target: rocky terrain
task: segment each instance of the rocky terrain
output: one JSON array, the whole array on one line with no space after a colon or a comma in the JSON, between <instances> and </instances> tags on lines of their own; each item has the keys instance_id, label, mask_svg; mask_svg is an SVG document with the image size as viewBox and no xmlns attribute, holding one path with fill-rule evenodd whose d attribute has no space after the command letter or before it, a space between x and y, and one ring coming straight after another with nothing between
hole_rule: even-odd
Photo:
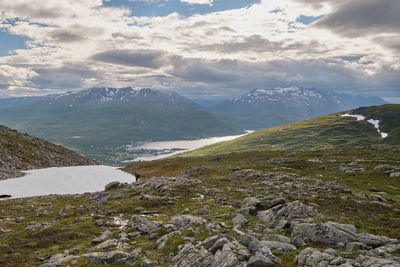
<instances>
[{"instance_id":1,"label":"rocky terrain","mask_svg":"<svg viewBox=\"0 0 400 267\"><path fill-rule=\"evenodd\" d=\"M21 171L25 170L50 167L52 167L86 165L93 165L98 163L82 156L81 156L74 152L57 145L52 144L46 141L23 134L9 128L0 125L0 180L21 176L25 175Z\"/></svg>"},{"instance_id":2,"label":"rocky terrain","mask_svg":"<svg viewBox=\"0 0 400 267\"><path fill-rule=\"evenodd\" d=\"M382 149L366 148L362 149L303 152L253 152L201 158L178 158L146 163L137 163L124 169L129 172L139 171L145 176L138 183L124 184L115 181L105 186L105 191L81 195L51 196L0 201L0 266L220 266L400 266L400 193L400 151L396 149Z\"/></svg>"}]
</instances>

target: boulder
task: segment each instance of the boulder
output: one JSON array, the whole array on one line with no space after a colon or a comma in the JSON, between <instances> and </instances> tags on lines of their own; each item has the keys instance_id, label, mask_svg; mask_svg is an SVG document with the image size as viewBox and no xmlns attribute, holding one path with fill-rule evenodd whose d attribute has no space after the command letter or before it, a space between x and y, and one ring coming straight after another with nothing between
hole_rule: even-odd
<instances>
[{"instance_id":1,"label":"boulder","mask_svg":"<svg viewBox=\"0 0 400 267\"><path fill-rule=\"evenodd\" d=\"M215 254L214 259L211 264L210 267L241 267L242 265L239 261L235 254L233 252L229 245L230 244L224 244L221 250L218 250Z\"/></svg>"},{"instance_id":2,"label":"boulder","mask_svg":"<svg viewBox=\"0 0 400 267\"><path fill-rule=\"evenodd\" d=\"M354 260L350 259L343 258L339 256L337 256L334 250L329 249L323 252L321 252L314 248L306 248L301 252L297 258L297 262L299 267L330 266L337 266L339 265L344 267L351 266L360 266Z\"/></svg>"},{"instance_id":3,"label":"boulder","mask_svg":"<svg viewBox=\"0 0 400 267\"><path fill-rule=\"evenodd\" d=\"M262 241L262 244L272 250L278 250L284 252L290 252L296 250L297 248L293 245L287 243L283 243L278 241Z\"/></svg>"},{"instance_id":4,"label":"boulder","mask_svg":"<svg viewBox=\"0 0 400 267\"><path fill-rule=\"evenodd\" d=\"M32 221L28 223L27 224L26 229L31 232L33 232L37 230L43 230L48 228L49 226L50 228L50 223L46 222L40 222Z\"/></svg>"},{"instance_id":5,"label":"boulder","mask_svg":"<svg viewBox=\"0 0 400 267\"><path fill-rule=\"evenodd\" d=\"M214 259L213 255L211 253L204 249L199 250L194 247L191 243L186 243L188 244L183 245L176 256L173 257L171 261L171 266L178 267L190 267L195 266L202 267L206 267L210 266Z\"/></svg>"},{"instance_id":6,"label":"boulder","mask_svg":"<svg viewBox=\"0 0 400 267\"><path fill-rule=\"evenodd\" d=\"M271 259L259 253L256 253L255 255L251 257L247 265L247 267L272 267L277 266L277 263L273 262Z\"/></svg>"},{"instance_id":7,"label":"boulder","mask_svg":"<svg viewBox=\"0 0 400 267\"><path fill-rule=\"evenodd\" d=\"M268 241L278 241L278 242L290 244L291 242L290 238L287 237L282 235L271 234L271 235L264 236L263 239L263 240Z\"/></svg>"},{"instance_id":8,"label":"boulder","mask_svg":"<svg viewBox=\"0 0 400 267\"><path fill-rule=\"evenodd\" d=\"M56 254L52 256L46 261L46 263L40 265L40 267L50 267L63 266L67 265L67 263L80 257L75 256L72 256L67 254Z\"/></svg>"},{"instance_id":9,"label":"boulder","mask_svg":"<svg viewBox=\"0 0 400 267\"><path fill-rule=\"evenodd\" d=\"M135 216L136 223L135 225L138 231L143 234L151 234L157 231L162 224L162 222L158 221L151 221L143 217L139 216Z\"/></svg>"},{"instance_id":10,"label":"boulder","mask_svg":"<svg viewBox=\"0 0 400 267\"><path fill-rule=\"evenodd\" d=\"M91 249L92 251L97 250L106 250L117 247L119 242L115 239L111 239L113 240L107 240L97 245L93 248Z\"/></svg>"},{"instance_id":11,"label":"boulder","mask_svg":"<svg viewBox=\"0 0 400 267\"><path fill-rule=\"evenodd\" d=\"M305 237L316 243L322 243L334 246L338 245L340 243L356 242L358 240L355 227L351 225L347 225L334 223L314 224L305 223L301 223L294 226L292 233L293 236Z\"/></svg>"},{"instance_id":12,"label":"boulder","mask_svg":"<svg viewBox=\"0 0 400 267\"><path fill-rule=\"evenodd\" d=\"M117 188L121 185L121 183L117 181L112 181L114 182L111 182L106 185L105 186L105 191Z\"/></svg>"},{"instance_id":13,"label":"boulder","mask_svg":"<svg viewBox=\"0 0 400 267\"><path fill-rule=\"evenodd\" d=\"M91 240L91 243L94 244L98 244L106 240L111 234L111 232L107 230L103 232L100 237L95 238Z\"/></svg>"},{"instance_id":14,"label":"boulder","mask_svg":"<svg viewBox=\"0 0 400 267\"><path fill-rule=\"evenodd\" d=\"M186 229L191 227L194 225L201 225L206 223L206 220L200 217L198 217L191 215L179 215L177 216L173 216L170 221L169 224L173 224L174 225L178 228L181 228Z\"/></svg>"},{"instance_id":15,"label":"boulder","mask_svg":"<svg viewBox=\"0 0 400 267\"><path fill-rule=\"evenodd\" d=\"M115 264L120 263L124 263L130 259L132 255L129 253L124 252L120 251L112 251L108 252L96 252L85 254L82 256L88 259L88 263L91 265L96 265L108 263Z\"/></svg>"},{"instance_id":16,"label":"boulder","mask_svg":"<svg viewBox=\"0 0 400 267\"><path fill-rule=\"evenodd\" d=\"M240 228L248 223L248 221L242 214L238 214L232 219L234 226L234 227L239 228Z\"/></svg>"},{"instance_id":17,"label":"boulder","mask_svg":"<svg viewBox=\"0 0 400 267\"><path fill-rule=\"evenodd\" d=\"M361 255L355 260L361 265L359 266L376 267L399 267L400 265L400 258L380 258L376 257L366 256Z\"/></svg>"}]
</instances>

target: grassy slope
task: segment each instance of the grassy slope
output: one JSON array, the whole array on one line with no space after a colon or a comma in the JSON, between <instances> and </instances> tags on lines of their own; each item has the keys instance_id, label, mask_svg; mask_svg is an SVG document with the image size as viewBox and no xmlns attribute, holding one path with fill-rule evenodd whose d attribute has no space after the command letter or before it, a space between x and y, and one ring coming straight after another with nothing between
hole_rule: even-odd
<instances>
[{"instance_id":1,"label":"grassy slope","mask_svg":"<svg viewBox=\"0 0 400 267\"><path fill-rule=\"evenodd\" d=\"M158 200L140 201L130 201L134 197L147 194L160 195L157 191L124 190L112 190L113 195L122 194L122 199L112 198L103 206L96 208L88 208L87 196L73 197L58 197L52 196L0 201L0 228L4 230L0 236L0 266L26 266L39 265L51 254L62 253L65 249L91 247L90 239L98 236L106 229L113 231L112 239L118 237L120 230L116 227L112 229L98 224L97 221L118 215L128 219L134 214L140 214L143 210L159 212L165 215L151 217L151 220L161 220L166 223L174 214L181 214L183 209L188 208L191 214L198 216L197 211L201 207L211 211L210 215L204 217L210 220L227 223L228 228L222 228L220 233L231 234L232 222L228 212L237 210L234 204L250 195L233 189L252 187L255 195L265 195L273 193L270 189L260 186L255 179L237 179L232 184L232 175L238 165L243 169L256 169L262 171L272 171L277 167L281 168L280 172L300 174L311 179L324 179L328 181L336 181L345 185L352 190L353 194L364 192L368 194L377 194L368 190L374 188L385 196L397 201L389 206L380 205L369 200L352 198L342 199L339 194L322 192L311 199L298 199L305 203L313 205L326 216L326 221L334 221L353 224L360 230L400 239L400 213L394 211L399 209L399 197L400 179L389 178L387 174L373 170L374 166L386 163L399 166L399 152L388 150L376 151L365 149L353 149L348 151L335 150L300 152L258 152L236 153L226 156L213 156L197 158L173 158L152 162L143 162L128 166L125 170L131 172L138 171L145 175L144 180L153 176L170 176L179 174L190 168L202 165L211 166L212 170L193 177L201 179L203 183L197 186L175 188L172 195L179 198L176 202L167 202ZM176 253L178 245L185 242L181 238L194 237L197 241L216 234L205 231L203 226L173 237L164 249L156 249L155 241L146 237L137 237L131 240L132 246L148 252L145 257L159 262L159 266L168 266L169 253ZM339 166L348 164L358 160L358 166L366 168L365 172L356 173L354 176L338 171ZM48 229L31 233L24 228L29 221L54 222ZM204 187L221 189L216 200L207 195L203 201L195 200L199 194L204 194ZM282 266L294 266L294 254L273 252L283 260ZM250 223L242 231L253 230L259 222L255 216L248 216ZM263 161L268 158L272 159L287 158L284 164L267 164ZM24 216L27 220L17 224L11 219ZM80 259L76 266L87 266L87 261ZM286 193L287 200L292 201L294 197ZM320 163L307 160L311 159L320 159ZM345 257L357 257L356 253ZM135 266L140 266L141 262L137 261ZM327 169L319 169L322 164ZM158 232L158 237L166 234ZM78 255L85 253L81 250Z\"/></svg>"},{"instance_id":2,"label":"grassy slope","mask_svg":"<svg viewBox=\"0 0 400 267\"><path fill-rule=\"evenodd\" d=\"M400 145L400 105L384 105L376 107L362 108L353 111L349 111L349 113L365 115L369 119L371 118L380 120L383 131L389 133L389 137L382 139L372 124L362 121L357 121L353 118L345 117L341 117L342 113L337 113L319 117L312 119L258 131L244 137L234 140L220 143L190 152L178 155L181 156L199 156L221 154L233 152L276 150L305 150L328 149L337 147L354 146L383 145L383 144Z\"/></svg>"}]
</instances>

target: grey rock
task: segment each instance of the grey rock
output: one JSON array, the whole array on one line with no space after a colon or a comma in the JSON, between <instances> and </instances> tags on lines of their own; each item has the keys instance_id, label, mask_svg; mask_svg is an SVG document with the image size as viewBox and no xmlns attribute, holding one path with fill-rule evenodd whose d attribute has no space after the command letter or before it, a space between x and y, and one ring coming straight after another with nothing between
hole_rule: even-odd
<instances>
[{"instance_id":1,"label":"grey rock","mask_svg":"<svg viewBox=\"0 0 400 267\"><path fill-rule=\"evenodd\" d=\"M111 182L106 185L105 186L105 191L117 188L121 185L121 183L117 181L112 181L114 182Z\"/></svg>"},{"instance_id":2,"label":"grey rock","mask_svg":"<svg viewBox=\"0 0 400 267\"><path fill-rule=\"evenodd\" d=\"M209 211L205 209L202 208L198 210L198 215L210 215L210 211Z\"/></svg>"},{"instance_id":3,"label":"grey rock","mask_svg":"<svg viewBox=\"0 0 400 267\"><path fill-rule=\"evenodd\" d=\"M138 231L143 234L151 234L155 232L159 229L162 224L162 222L158 221L151 221L143 217L139 216L135 216L136 223L135 225Z\"/></svg>"},{"instance_id":4,"label":"grey rock","mask_svg":"<svg viewBox=\"0 0 400 267\"><path fill-rule=\"evenodd\" d=\"M290 244L291 242L290 238L287 237L282 235L271 234L271 235L264 236L263 239L263 240L268 241L278 241L278 242Z\"/></svg>"},{"instance_id":5,"label":"grey rock","mask_svg":"<svg viewBox=\"0 0 400 267\"><path fill-rule=\"evenodd\" d=\"M50 224L49 222L45 222L41 223L41 222L32 221L28 223L27 224L26 229L31 232L38 230L43 230L48 228L49 226L50 228Z\"/></svg>"},{"instance_id":6,"label":"grey rock","mask_svg":"<svg viewBox=\"0 0 400 267\"><path fill-rule=\"evenodd\" d=\"M67 254L56 254L52 256L43 264L39 266L42 267L49 267L64 266L69 262L78 258L80 258L76 256L72 256Z\"/></svg>"},{"instance_id":7,"label":"grey rock","mask_svg":"<svg viewBox=\"0 0 400 267\"><path fill-rule=\"evenodd\" d=\"M103 232L100 237L95 238L91 240L91 243L94 244L98 244L106 240L111 234L111 232L107 230Z\"/></svg>"},{"instance_id":8,"label":"grey rock","mask_svg":"<svg viewBox=\"0 0 400 267\"><path fill-rule=\"evenodd\" d=\"M221 238L220 237L219 235L215 235L205 239L202 243L204 248L208 250L208 249L212 247L217 240Z\"/></svg>"},{"instance_id":9,"label":"grey rock","mask_svg":"<svg viewBox=\"0 0 400 267\"><path fill-rule=\"evenodd\" d=\"M233 252L229 245L230 244L224 244L222 248L222 250L218 250L215 254L214 259L211 264L210 267L241 267L242 265L239 261L235 254Z\"/></svg>"},{"instance_id":10,"label":"grey rock","mask_svg":"<svg viewBox=\"0 0 400 267\"><path fill-rule=\"evenodd\" d=\"M360 262L360 266L371 267L399 267L400 265L400 259L398 258L381 258L366 256L360 255L356 260L359 264Z\"/></svg>"},{"instance_id":11,"label":"grey rock","mask_svg":"<svg viewBox=\"0 0 400 267\"><path fill-rule=\"evenodd\" d=\"M292 223L307 222L311 222L319 214L313 207L305 205L299 201L294 201L283 205L279 205L264 211L260 211L257 213L257 217L264 222L266 226L275 230L276 231L282 231L290 228Z\"/></svg>"},{"instance_id":12,"label":"grey rock","mask_svg":"<svg viewBox=\"0 0 400 267\"><path fill-rule=\"evenodd\" d=\"M400 177L400 172L393 172L389 174L391 175L390 176L391 178Z\"/></svg>"},{"instance_id":13,"label":"grey rock","mask_svg":"<svg viewBox=\"0 0 400 267\"><path fill-rule=\"evenodd\" d=\"M241 243L248 248L251 252L255 253L256 252L260 252L263 247L263 244L255 237L249 234L245 234L241 236L240 243Z\"/></svg>"},{"instance_id":14,"label":"grey rock","mask_svg":"<svg viewBox=\"0 0 400 267\"><path fill-rule=\"evenodd\" d=\"M247 267L272 267L277 266L277 263L274 262L269 258L259 253L257 253L252 257L251 257L247 265Z\"/></svg>"},{"instance_id":15,"label":"grey rock","mask_svg":"<svg viewBox=\"0 0 400 267\"><path fill-rule=\"evenodd\" d=\"M232 220L234 224L234 227L236 227L240 228L248 223L248 220L241 214L237 214Z\"/></svg>"},{"instance_id":16,"label":"grey rock","mask_svg":"<svg viewBox=\"0 0 400 267\"><path fill-rule=\"evenodd\" d=\"M298 236L294 238L293 241L293 245L297 247L298 248L305 246L305 244L304 240L300 237L298 237Z\"/></svg>"},{"instance_id":17,"label":"grey rock","mask_svg":"<svg viewBox=\"0 0 400 267\"><path fill-rule=\"evenodd\" d=\"M391 239L385 236L379 236L366 233L362 233L357 235L358 242L360 242L368 246L370 246L374 248L381 246L383 246L389 244L394 244L398 243L398 240L396 239Z\"/></svg>"},{"instance_id":18,"label":"grey rock","mask_svg":"<svg viewBox=\"0 0 400 267\"><path fill-rule=\"evenodd\" d=\"M94 265L102 264L106 263L110 263L114 264L119 263L124 263L131 258L132 254L120 251L111 251L109 252L94 252L86 254L83 255L83 257L87 258L89 264Z\"/></svg>"},{"instance_id":19,"label":"grey rock","mask_svg":"<svg viewBox=\"0 0 400 267\"><path fill-rule=\"evenodd\" d=\"M191 267L193 266L206 267L210 266L214 259L213 255L211 253L204 249L199 250L194 247L191 243L187 243L180 249L177 255L172 258L171 263L172 266L181 267Z\"/></svg>"},{"instance_id":20,"label":"grey rock","mask_svg":"<svg viewBox=\"0 0 400 267\"><path fill-rule=\"evenodd\" d=\"M117 247L119 242L115 239L111 239L113 240L107 240L97 245L93 248L92 247L91 251L100 250L106 250Z\"/></svg>"},{"instance_id":21,"label":"grey rock","mask_svg":"<svg viewBox=\"0 0 400 267\"><path fill-rule=\"evenodd\" d=\"M222 248L225 244L229 244L229 240L228 239L224 237L225 238L221 238L216 241L208 250L210 252L214 254L215 254L215 252L221 249L222 249Z\"/></svg>"},{"instance_id":22,"label":"grey rock","mask_svg":"<svg viewBox=\"0 0 400 267\"><path fill-rule=\"evenodd\" d=\"M311 241L316 242L324 243L332 246L336 246L339 242L345 243L358 241L355 227L351 225L348 225L333 223L315 224L301 223L294 226L292 233L293 236L305 237L310 239Z\"/></svg>"},{"instance_id":23,"label":"grey rock","mask_svg":"<svg viewBox=\"0 0 400 267\"><path fill-rule=\"evenodd\" d=\"M272 250L278 250L284 252L290 252L296 250L297 248L293 245L287 243L283 243L278 241L262 241L262 244Z\"/></svg>"},{"instance_id":24,"label":"grey rock","mask_svg":"<svg viewBox=\"0 0 400 267\"><path fill-rule=\"evenodd\" d=\"M306 248L298 255L297 260L298 266L302 267L327 266L340 266L344 267L351 266L360 266L353 261L355 260L343 258L335 255L337 254L333 251L329 251L321 252L314 248Z\"/></svg>"},{"instance_id":25,"label":"grey rock","mask_svg":"<svg viewBox=\"0 0 400 267\"><path fill-rule=\"evenodd\" d=\"M183 228L186 229L191 227L194 225L201 225L206 223L206 220L200 217L198 217L191 215L177 215L179 216L174 216L172 217L170 222L169 223L174 225L179 228Z\"/></svg>"}]
</instances>

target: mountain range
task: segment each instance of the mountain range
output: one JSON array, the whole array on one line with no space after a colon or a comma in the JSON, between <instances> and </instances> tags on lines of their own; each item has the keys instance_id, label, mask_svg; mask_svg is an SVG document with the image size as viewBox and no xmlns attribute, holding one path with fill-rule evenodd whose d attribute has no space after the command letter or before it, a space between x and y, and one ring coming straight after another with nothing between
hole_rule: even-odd
<instances>
[{"instance_id":1,"label":"mountain range","mask_svg":"<svg viewBox=\"0 0 400 267\"><path fill-rule=\"evenodd\" d=\"M3 100L0 107L0 123L13 128L50 141L61 144L81 153L105 162L108 154L113 154L118 147L133 143L147 141L158 141L201 138L203 137L228 135L234 133L235 129L226 125L211 114L198 107L194 102L171 91L167 92L149 89L136 90L129 88L95 88L42 97Z\"/></svg>"},{"instance_id":2,"label":"mountain range","mask_svg":"<svg viewBox=\"0 0 400 267\"><path fill-rule=\"evenodd\" d=\"M122 88L101 87L37 97L17 97L0 100L0 123L23 132L63 145L75 151L107 164L118 164L136 157L141 153L152 153L152 151L132 151L126 148L139 142L186 140L243 133L246 129L255 130L271 127L348 109L385 103L382 99L353 96L326 91L289 86L271 89L256 89L244 95L218 104L208 105L202 107L191 100L171 91L161 91L148 88L137 90L130 87Z\"/></svg>"},{"instance_id":3,"label":"mountain range","mask_svg":"<svg viewBox=\"0 0 400 267\"><path fill-rule=\"evenodd\" d=\"M304 88L292 86L269 89L255 89L246 94L213 106L207 109L210 112L226 123L232 125L237 128L255 130L262 129L306 119L318 116L365 106L388 104L384 100L374 97L353 96L347 94L315 89Z\"/></svg>"}]
</instances>

